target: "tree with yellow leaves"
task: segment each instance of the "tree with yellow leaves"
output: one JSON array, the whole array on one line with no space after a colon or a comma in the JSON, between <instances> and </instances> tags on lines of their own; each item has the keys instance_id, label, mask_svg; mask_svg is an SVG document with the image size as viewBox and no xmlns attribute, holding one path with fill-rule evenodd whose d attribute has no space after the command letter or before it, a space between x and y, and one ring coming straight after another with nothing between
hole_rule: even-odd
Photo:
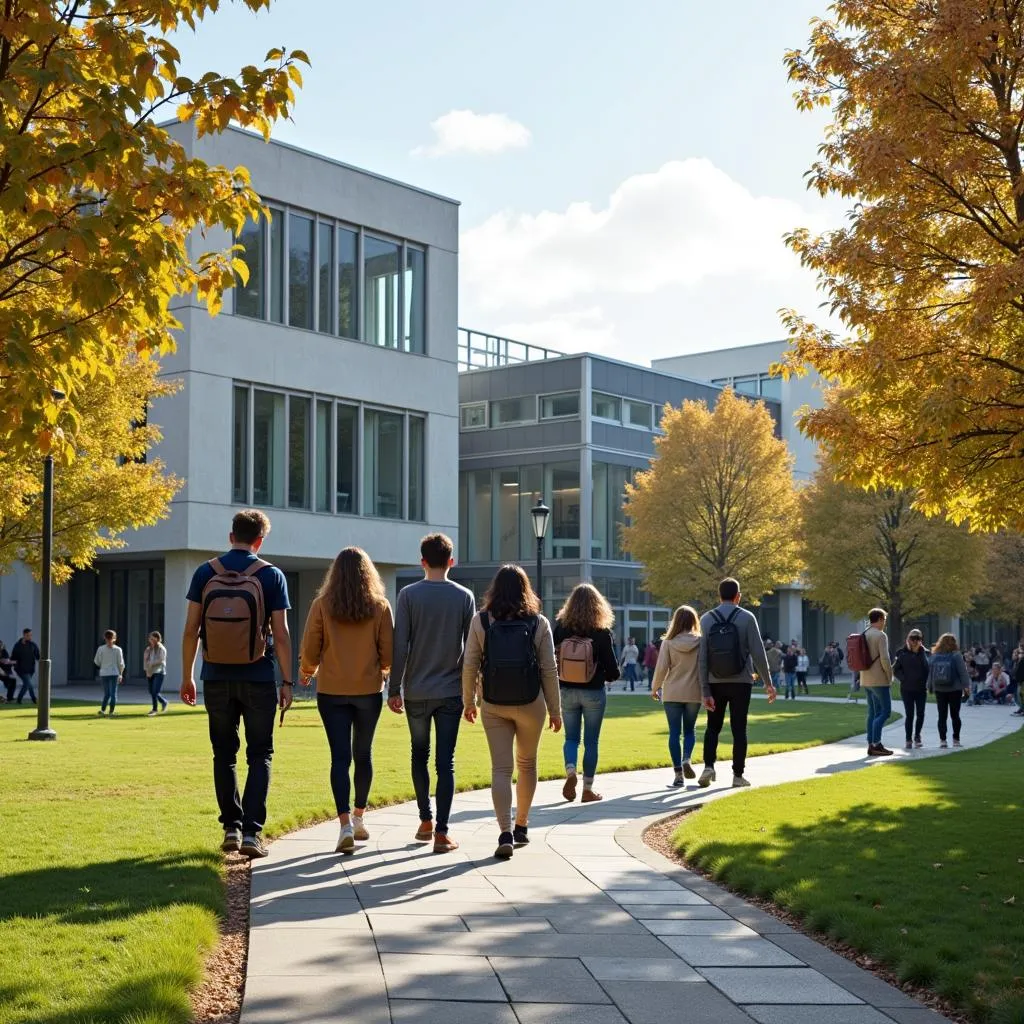
<instances>
[{"instance_id":1,"label":"tree with yellow leaves","mask_svg":"<svg viewBox=\"0 0 1024 1024\"><path fill-rule=\"evenodd\" d=\"M878 605L888 610L888 632L895 646L903 642L904 621L931 613L958 615L970 608L973 595L983 581L985 538L941 517L928 517L914 507L914 492L889 487L867 490L837 481L830 465L823 464L800 496L808 597L833 612L863 619L870 608Z\"/></svg>"},{"instance_id":2,"label":"tree with yellow leaves","mask_svg":"<svg viewBox=\"0 0 1024 1024\"><path fill-rule=\"evenodd\" d=\"M169 36L195 27L221 5L218 0L4 0L0 5L0 451L7 457L35 449L71 458L79 445L76 426L91 396L94 379L122 366L125 345L144 355L171 350L176 322L169 305L174 298L195 292L216 312L222 292L246 269L234 251L206 253L193 262L186 247L191 232L218 225L235 232L263 210L244 169L212 166L190 157L158 122L171 116L193 120L200 134L223 131L233 121L268 135L274 119L289 114L303 52L270 51L263 67L246 66L235 77L210 71L194 81L179 74L179 55ZM253 13L269 6L271 0L241 0ZM62 407L53 399L54 388L68 396Z\"/></svg>"},{"instance_id":3,"label":"tree with yellow leaves","mask_svg":"<svg viewBox=\"0 0 1024 1024\"><path fill-rule=\"evenodd\" d=\"M986 542L983 578L971 608L971 617L995 619L1013 624L1019 636L1024 637L1022 626L1024 622L1024 590L1018 582L1024 578L1024 535L1013 531L1001 531L986 537Z\"/></svg>"},{"instance_id":4,"label":"tree with yellow leaves","mask_svg":"<svg viewBox=\"0 0 1024 1024\"><path fill-rule=\"evenodd\" d=\"M800 426L832 453L837 474L851 483L913 488L917 507L984 529L1024 525L1024 505L1013 499L1024 482L1024 65L1024 4L973 0L939 3L910 0L835 0L829 19L813 21L809 46L786 57L800 107L831 106L832 120L809 182L819 193L850 199L852 207L846 227L817 236L798 230L788 240L805 265L817 273L845 330L835 334L791 312L785 316L795 344L787 364L791 372L809 364L835 385L822 409L804 414Z\"/></svg>"},{"instance_id":5,"label":"tree with yellow leaves","mask_svg":"<svg viewBox=\"0 0 1024 1024\"><path fill-rule=\"evenodd\" d=\"M156 360L123 349L120 362L109 374L99 375L80 397L75 457L65 464L58 463L55 469L53 567L55 582L66 582L74 569L90 566L97 552L124 547L119 535L126 530L152 525L166 516L170 502L182 482L166 473L164 464L147 453L161 439L158 429L146 421L150 402L176 390L176 386L158 379ZM0 451L0 573L20 559L38 571L42 528L42 459L25 462L15 451Z\"/></svg>"},{"instance_id":6,"label":"tree with yellow leaves","mask_svg":"<svg viewBox=\"0 0 1024 1024\"><path fill-rule=\"evenodd\" d=\"M727 389L721 394L712 412L704 402L688 401L678 408L667 406L662 419L664 434L656 439L656 455L648 471L640 473L627 489L626 513L630 521L623 531L626 550L644 565L645 587L665 604L695 603L703 607L717 602L717 585L723 577L737 576L746 596L755 602L776 587L793 581L800 573L797 498L792 477L793 459L784 442L775 436L775 423L764 404L748 402Z\"/></svg>"}]
</instances>

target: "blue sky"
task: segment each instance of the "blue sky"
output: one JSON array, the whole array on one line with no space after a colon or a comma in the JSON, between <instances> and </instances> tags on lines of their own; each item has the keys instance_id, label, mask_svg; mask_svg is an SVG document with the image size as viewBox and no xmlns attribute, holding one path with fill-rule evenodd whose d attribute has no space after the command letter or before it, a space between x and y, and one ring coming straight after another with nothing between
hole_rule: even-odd
<instances>
[{"instance_id":1,"label":"blue sky","mask_svg":"<svg viewBox=\"0 0 1024 1024\"><path fill-rule=\"evenodd\" d=\"M327 0L275 0L270 12L255 15L235 3L203 23L196 37L179 38L187 71L226 70L260 59L271 46L306 49L312 61L291 122L279 125L275 137L461 200L462 241L460 323L565 350L592 349L639 359L780 337L777 308L790 305L812 314L820 297L779 240L784 230L835 223L841 211L805 192L803 178L821 138L825 117L796 112L782 62L785 49L805 43L809 18L825 13L825 0L736 0L731 4L646 0L630 6L599 0L554 0L503 5L447 0L431 5L403 0L359 5Z\"/></svg>"}]
</instances>

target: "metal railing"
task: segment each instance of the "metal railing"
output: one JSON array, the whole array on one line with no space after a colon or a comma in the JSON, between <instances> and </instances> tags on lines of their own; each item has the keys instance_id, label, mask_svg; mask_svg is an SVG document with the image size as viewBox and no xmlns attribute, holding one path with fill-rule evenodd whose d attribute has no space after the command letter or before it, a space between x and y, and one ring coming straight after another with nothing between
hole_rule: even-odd
<instances>
[{"instance_id":1,"label":"metal railing","mask_svg":"<svg viewBox=\"0 0 1024 1024\"><path fill-rule=\"evenodd\" d=\"M493 368L545 360L562 357L564 353L535 345L464 328L458 328L458 367L460 372L476 369Z\"/></svg>"}]
</instances>

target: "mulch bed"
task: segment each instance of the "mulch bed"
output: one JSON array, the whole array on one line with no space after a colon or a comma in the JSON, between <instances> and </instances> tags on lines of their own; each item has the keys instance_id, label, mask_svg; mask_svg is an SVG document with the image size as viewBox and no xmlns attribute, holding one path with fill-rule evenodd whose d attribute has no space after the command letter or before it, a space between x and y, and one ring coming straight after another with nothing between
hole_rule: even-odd
<instances>
[{"instance_id":1,"label":"mulch bed","mask_svg":"<svg viewBox=\"0 0 1024 1024\"><path fill-rule=\"evenodd\" d=\"M890 970L870 957L843 943L822 934L811 931L795 916L771 901L732 888L682 857L672 843L671 838L682 819L700 808L691 808L655 823L644 831L642 839L649 847L665 857L740 898L868 971L884 981L958 1024L972 1024L970 1019L930 990L901 982Z\"/></svg>"}]
</instances>

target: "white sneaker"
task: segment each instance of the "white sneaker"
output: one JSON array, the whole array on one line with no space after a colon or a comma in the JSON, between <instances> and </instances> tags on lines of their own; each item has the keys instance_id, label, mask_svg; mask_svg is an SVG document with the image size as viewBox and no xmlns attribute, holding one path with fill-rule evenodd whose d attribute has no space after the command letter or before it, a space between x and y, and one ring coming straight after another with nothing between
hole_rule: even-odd
<instances>
[{"instance_id":1,"label":"white sneaker","mask_svg":"<svg viewBox=\"0 0 1024 1024\"><path fill-rule=\"evenodd\" d=\"M358 816L352 816L352 822L354 837L355 841L368 841L370 836L365 826L363 818Z\"/></svg>"},{"instance_id":2,"label":"white sneaker","mask_svg":"<svg viewBox=\"0 0 1024 1024\"><path fill-rule=\"evenodd\" d=\"M750 787L751 783L742 775L733 775L732 788L739 788Z\"/></svg>"},{"instance_id":3,"label":"white sneaker","mask_svg":"<svg viewBox=\"0 0 1024 1024\"><path fill-rule=\"evenodd\" d=\"M156 710L151 710L147 715L146 717L154 717L158 714Z\"/></svg>"},{"instance_id":4,"label":"white sneaker","mask_svg":"<svg viewBox=\"0 0 1024 1024\"><path fill-rule=\"evenodd\" d=\"M338 842L336 846L336 852L344 854L350 854L354 853L354 830L352 824L341 825Z\"/></svg>"},{"instance_id":5,"label":"white sneaker","mask_svg":"<svg viewBox=\"0 0 1024 1024\"><path fill-rule=\"evenodd\" d=\"M702 788L707 788L712 782L716 781L716 774L714 768L706 767L702 773L698 781L698 785Z\"/></svg>"}]
</instances>

